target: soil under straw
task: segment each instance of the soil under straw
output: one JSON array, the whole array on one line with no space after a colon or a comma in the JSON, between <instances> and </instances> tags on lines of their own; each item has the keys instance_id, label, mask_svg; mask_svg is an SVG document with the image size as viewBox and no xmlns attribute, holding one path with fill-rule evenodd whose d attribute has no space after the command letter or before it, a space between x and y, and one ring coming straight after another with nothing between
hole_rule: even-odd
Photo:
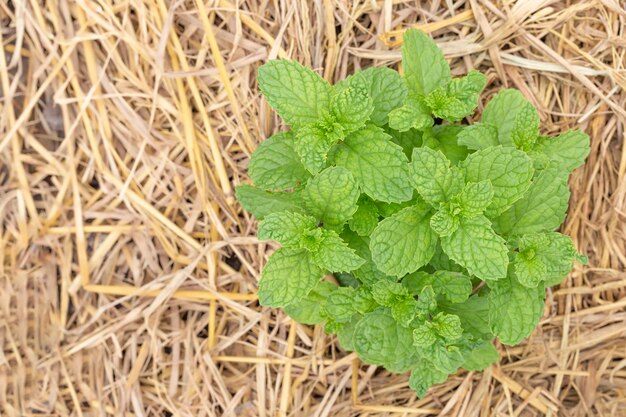
<instances>
[{"instance_id":1,"label":"soil under straw","mask_svg":"<svg viewBox=\"0 0 626 417\"><path fill-rule=\"evenodd\" d=\"M0 2L0 219L0 416L323 416L435 414L453 416L626 416L626 197L624 131L626 95L626 13L618 0L578 1L421 1L316 1L152 0L123 2L36 0ZM484 373L460 372L419 401L407 386L407 379L357 362L319 328L293 324L285 314L258 307L254 294L260 270L274 246L256 241L254 220L233 200L233 186L246 181L247 158L259 142L282 127L259 94L254 77L259 64L285 55L319 70L328 80L339 80L360 67L399 64L401 29L417 24L431 32L450 60L455 76L476 68L486 72L489 82L483 103L501 86L518 87L540 110L544 135L579 126L593 137L589 162L571 176L572 198L564 230L590 258L589 267L578 267L559 288L549 292L544 317L534 335L519 347L499 346L503 360Z\"/></svg>"}]
</instances>

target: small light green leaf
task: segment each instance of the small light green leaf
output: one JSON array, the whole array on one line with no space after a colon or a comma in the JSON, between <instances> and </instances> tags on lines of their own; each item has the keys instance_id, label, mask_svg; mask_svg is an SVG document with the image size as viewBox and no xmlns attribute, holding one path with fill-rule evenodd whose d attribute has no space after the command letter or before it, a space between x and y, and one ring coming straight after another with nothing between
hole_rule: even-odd
<instances>
[{"instance_id":1,"label":"small light green leaf","mask_svg":"<svg viewBox=\"0 0 626 417\"><path fill-rule=\"evenodd\" d=\"M446 381L448 374L439 370L430 362L426 358L421 358L415 367L411 371L409 382L409 387L414 390L419 398L423 398L426 394L429 388L433 385L442 383Z\"/></svg>"},{"instance_id":2,"label":"small light green leaf","mask_svg":"<svg viewBox=\"0 0 626 417\"><path fill-rule=\"evenodd\" d=\"M420 310L424 318L433 313L437 306L437 301L434 290L431 285L426 285L420 292L418 297L417 304L418 310Z\"/></svg>"},{"instance_id":3,"label":"small light green leaf","mask_svg":"<svg viewBox=\"0 0 626 417\"><path fill-rule=\"evenodd\" d=\"M526 102L519 111L515 118L511 134L511 138L514 144L517 148L527 152L534 147L536 141L539 133L539 128L540 120L538 112L531 103Z\"/></svg>"},{"instance_id":4,"label":"small light green leaf","mask_svg":"<svg viewBox=\"0 0 626 417\"><path fill-rule=\"evenodd\" d=\"M572 269L574 260L578 255L570 237L557 232L549 232L545 233L524 235L519 240L519 251L513 263L516 276L522 285L529 287L536 287L541 281L545 281L545 286L551 286L560 283L563 279Z\"/></svg>"},{"instance_id":5,"label":"small light green leaf","mask_svg":"<svg viewBox=\"0 0 626 417\"><path fill-rule=\"evenodd\" d=\"M462 219L458 228L452 235L441 239L442 248L450 258L468 270L472 274L483 280L496 280L505 278L508 264L508 250L503 239L492 230L490 223L483 215L470 219Z\"/></svg>"},{"instance_id":6,"label":"small light green leaf","mask_svg":"<svg viewBox=\"0 0 626 417\"><path fill-rule=\"evenodd\" d=\"M492 203L494 196L494 189L489 179L477 182L468 182L464 187L460 194L456 197L463 217L471 218L482 214L488 206Z\"/></svg>"},{"instance_id":7,"label":"small light green leaf","mask_svg":"<svg viewBox=\"0 0 626 417\"><path fill-rule=\"evenodd\" d=\"M427 348L431 346L436 343L438 339L438 335L431 322L427 321L413 329L413 343L416 347L423 348Z\"/></svg>"},{"instance_id":8,"label":"small light green leaf","mask_svg":"<svg viewBox=\"0 0 626 417\"><path fill-rule=\"evenodd\" d=\"M236 197L245 210L253 214L258 220L262 220L266 216L274 212L279 211L303 212L302 201L302 193L298 191L294 192L270 192L262 190L247 184L242 184L236 187Z\"/></svg>"},{"instance_id":9,"label":"small light green leaf","mask_svg":"<svg viewBox=\"0 0 626 417\"><path fill-rule=\"evenodd\" d=\"M472 283L470 278L466 275L458 272L448 271L438 271L434 273L431 285L437 294L441 294L448 300L453 303L461 303L467 300L472 291Z\"/></svg>"},{"instance_id":10,"label":"small light green leaf","mask_svg":"<svg viewBox=\"0 0 626 417\"><path fill-rule=\"evenodd\" d=\"M357 314L354 303L356 292L354 288L348 287L339 287L329 295L322 307L322 315L329 318L336 323L346 323L352 318L354 314Z\"/></svg>"},{"instance_id":11,"label":"small light green leaf","mask_svg":"<svg viewBox=\"0 0 626 417\"><path fill-rule=\"evenodd\" d=\"M448 313L457 315L460 317L463 328L465 332L470 334L477 339L493 337L490 328L488 319L489 309L489 303L487 297L477 295L473 295L462 303L452 303L441 301L438 303L441 310Z\"/></svg>"},{"instance_id":12,"label":"small light green leaf","mask_svg":"<svg viewBox=\"0 0 626 417\"><path fill-rule=\"evenodd\" d=\"M303 299L317 285L323 274L322 270L313 263L308 252L303 249L292 249L282 248L272 254L262 272L262 276L259 282L258 297L261 305L275 308L290 305Z\"/></svg>"},{"instance_id":13,"label":"small light green leaf","mask_svg":"<svg viewBox=\"0 0 626 417\"><path fill-rule=\"evenodd\" d=\"M533 159L537 159L539 155L545 156L564 171L570 172L584 163L590 151L590 140L588 135L579 130L570 130L556 137L540 137L535 146L529 153Z\"/></svg>"},{"instance_id":14,"label":"small light green leaf","mask_svg":"<svg viewBox=\"0 0 626 417\"><path fill-rule=\"evenodd\" d=\"M442 152L423 147L414 149L410 166L410 179L418 192L426 202L435 207L438 207L440 203L447 201L453 196L459 193L463 187L463 177L460 171L455 167L450 167L450 162Z\"/></svg>"},{"instance_id":15,"label":"small light green leaf","mask_svg":"<svg viewBox=\"0 0 626 417\"><path fill-rule=\"evenodd\" d=\"M463 331L460 319L458 316L441 312L436 314L432 320L432 326L437 335L443 339L446 343L452 343L461 337Z\"/></svg>"},{"instance_id":16,"label":"small light green leaf","mask_svg":"<svg viewBox=\"0 0 626 417\"><path fill-rule=\"evenodd\" d=\"M365 125L374 109L374 106L366 88L356 85L347 88L335 94L331 101L331 110L337 123L341 125L346 133L349 133L357 130Z\"/></svg>"},{"instance_id":17,"label":"small light green leaf","mask_svg":"<svg viewBox=\"0 0 626 417\"><path fill-rule=\"evenodd\" d=\"M345 167L353 174L364 193L376 200L386 202L402 202L410 200L413 192L408 182L408 169L406 157L399 146L390 141L390 137L381 129L374 126L368 126L350 135L341 143L337 145L334 157L334 163L338 166Z\"/></svg>"},{"instance_id":18,"label":"small light green leaf","mask_svg":"<svg viewBox=\"0 0 626 417\"><path fill-rule=\"evenodd\" d=\"M391 307L396 302L401 299L412 298L409 294L407 288L401 284L393 281L386 280L382 280L372 285L372 295L375 301L382 306Z\"/></svg>"},{"instance_id":19,"label":"small light green leaf","mask_svg":"<svg viewBox=\"0 0 626 417\"><path fill-rule=\"evenodd\" d=\"M305 231L316 228L317 224L316 219L310 216L298 213L290 212L277 212L267 215L259 225L258 232L258 238L261 240L274 240L285 246L298 246Z\"/></svg>"},{"instance_id":20,"label":"small light green leaf","mask_svg":"<svg viewBox=\"0 0 626 417\"><path fill-rule=\"evenodd\" d=\"M248 173L250 177L258 187L268 190L285 190L296 186L306 181L310 176L302 164L298 155L294 149L295 135L290 131L278 133L262 142L252 155L248 167Z\"/></svg>"},{"instance_id":21,"label":"small light green leaf","mask_svg":"<svg viewBox=\"0 0 626 417\"><path fill-rule=\"evenodd\" d=\"M387 274L393 276L401 277L416 270L428 263L434 252L437 241L437 235L431 230L429 222L430 210L422 204L408 207L393 215L381 221L371 236L370 247L372 254L372 258L378 269Z\"/></svg>"},{"instance_id":22,"label":"small light green leaf","mask_svg":"<svg viewBox=\"0 0 626 417\"><path fill-rule=\"evenodd\" d=\"M324 230L324 234L317 251L312 253L313 261L321 268L333 272L349 272L359 268L365 263L365 260L358 256L353 249L348 246L334 231Z\"/></svg>"},{"instance_id":23,"label":"small light green leaf","mask_svg":"<svg viewBox=\"0 0 626 417\"><path fill-rule=\"evenodd\" d=\"M421 96L414 95L410 95L405 101L403 105L393 110L389 114L389 126L394 129L400 132L405 132L411 129L419 130L433 125L434 121L431 115L431 111Z\"/></svg>"},{"instance_id":24,"label":"small light green leaf","mask_svg":"<svg viewBox=\"0 0 626 417\"><path fill-rule=\"evenodd\" d=\"M495 126L498 130L498 140L500 144L507 146L513 146L512 132L513 132L516 118L520 111L529 103L524 97L519 90L513 89L504 89L494 96L486 105L482 116L482 122Z\"/></svg>"},{"instance_id":25,"label":"small light green leaf","mask_svg":"<svg viewBox=\"0 0 626 417\"><path fill-rule=\"evenodd\" d=\"M331 225L341 225L351 218L354 213L357 209L357 201L360 194L355 180L352 174L346 169L342 167L328 167L313 178L309 180L303 193L304 204L307 210L315 217L325 224Z\"/></svg>"},{"instance_id":26,"label":"small light green leaf","mask_svg":"<svg viewBox=\"0 0 626 417\"><path fill-rule=\"evenodd\" d=\"M504 279L488 283L491 289L488 297L489 305L489 321L492 332L503 343L509 345L515 345L531 334L538 323L543 312L545 292L544 287L530 288L524 287L514 277L510 276Z\"/></svg>"},{"instance_id":27,"label":"small light green leaf","mask_svg":"<svg viewBox=\"0 0 626 417\"><path fill-rule=\"evenodd\" d=\"M418 311L417 303L415 299L411 297L412 298L404 298L400 300L391 306L391 313L396 322L402 326L406 327L410 325L413 320L417 317Z\"/></svg>"},{"instance_id":28,"label":"small light green leaf","mask_svg":"<svg viewBox=\"0 0 626 417\"><path fill-rule=\"evenodd\" d=\"M381 365L394 372L402 372L408 369L416 360L412 342L411 330L399 325L392 316L388 309L381 308L367 314L359 322L356 327L354 337L354 347L359 356L364 362L375 365Z\"/></svg>"},{"instance_id":29,"label":"small light green leaf","mask_svg":"<svg viewBox=\"0 0 626 417\"><path fill-rule=\"evenodd\" d=\"M497 146L480 150L468 156L461 164L466 180L473 182L490 181L494 191L493 200L485 212L488 217L494 217L502 213L522 197L529 190L534 172L532 161L524 152L510 147Z\"/></svg>"},{"instance_id":30,"label":"small light green leaf","mask_svg":"<svg viewBox=\"0 0 626 417\"><path fill-rule=\"evenodd\" d=\"M479 150L499 145L498 136L498 131L495 126L485 123L478 122L468 126L458 134L458 143L465 146L470 149L475 150Z\"/></svg>"},{"instance_id":31,"label":"small light green leaf","mask_svg":"<svg viewBox=\"0 0 626 417\"><path fill-rule=\"evenodd\" d=\"M431 217L430 221L430 225L433 231L440 237L450 236L452 234L456 231L459 225L459 219L458 215L453 214L450 210L449 205L445 204L442 204L438 211Z\"/></svg>"},{"instance_id":32,"label":"small light green leaf","mask_svg":"<svg viewBox=\"0 0 626 417\"><path fill-rule=\"evenodd\" d=\"M434 90L426 96L425 103L431 108L434 115L439 118L450 121L458 121L471 114L477 106L479 95L486 86L486 77L478 71L473 70L464 77L452 79L449 83Z\"/></svg>"},{"instance_id":33,"label":"small light green leaf","mask_svg":"<svg viewBox=\"0 0 626 417\"><path fill-rule=\"evenodd\" d=\"M449 65L445 59L442 52L431 38L423 32L415 29L410 29L405 32L403 37L404 43L402 50L402 64L404 71L404 78L411 92L423 95L426 95L440 86L446 85L451 78Z\"/></svg>"},{"instance_id":34,"label":"small light green leaf","mask_svg":"<svg viewBox=\"0 0 626 417\"><path fill-rule=\"evenodd\" d=\"M481 371L489 367L493 364L499 361L500 357L498 350L495 348L490 340L484 340L464 355L464 361L462 367L469 371Z\"/></svg>"},{"instance_id":35,"label":"small light green leaf","mask_svg":"<svg viewBox=\"0 0 626 417\"><path fill-rule=\"evenodd\" d=\"M332 93L332 86L318 74L293 60L271 60L258 69L258 82L259 88L269 103L287 124L297 126L316 122L323 112L328 110Z\"/></svg>"},{"instance_id":36,"label":"small light green leaf","mask_svg":"<svg viewBox=\"0 0 626 417\"><path fill-rule=\"evenodd\" d=\"M358 208L351 219L348 222L350 229L362 236L369 236L371 234L378 224L379 217L378 210L374 202L366 197L361 197L358 202Z\"/></svg>"},{"instance_id":37,"label":"small light green leaf","mask_svg":"<svg viewBox=\"0 0 626 417\"><path fill-rule=\"evenodd\" d=\"M500 234L509 235L521 235L553 230L560 226L566 215L570 193L568 185L568 174L555 165L551 165L540 173L533 181L525 195L510 208L494 221L494 227Z\"/></svg>"},{"instance_id":38,"label":"small light green leaf","mask_svg":"<svg viewBox=\"0 0 626 417\"><path fill-rule=\"evenodd\" d=\"M307 125L298 130L294 145L294 149L299 156L303 165L310 173L315 174L325 167L328 153L334 144L344 136L340 126L338 130L330 133L325 131L316 125Z\"/></svg>"},{"instance_id":39,"label":"small light green leaf","mask_svg":"<svg viewBox=\"0 0 626 417\"><path fill-rule=\"evenodd\" d=\"M388 120L388 114L396 108L402 105L407 94L407 88L404 82L398 73L392 69L384 67L372 67L363 71L359 71L345 80L346 86L358 85L366 88L374 106L374 110L370 116L370 121L378 126L382 126L386 124Z\"/></svg>"},{"instance_id":40,"label":"small light green leaf","mask_svg":"<svg viewBox=\"0 0 626 417\"><path fill-rule=\"evenodd\" d=\"M327 281L320 281L306 296L294 303L284 307L285 312L293 319L300 323L311 325L323 323L325 319L320 312L321 305L325 303L330 294L337 288L337 286Z\"/></svg>"}]
</instances>

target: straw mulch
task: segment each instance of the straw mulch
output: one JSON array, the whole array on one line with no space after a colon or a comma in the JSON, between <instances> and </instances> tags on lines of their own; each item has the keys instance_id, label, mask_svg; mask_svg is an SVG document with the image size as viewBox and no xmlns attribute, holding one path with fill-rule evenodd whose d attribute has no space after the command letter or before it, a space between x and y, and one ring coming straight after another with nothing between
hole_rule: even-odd
<instances>
[{"instance_id":1,"label":"straw mulch","mask_svg":"<svg viewBox=\"0 0 626 417\"><path fill-rule=\"evenodd\" d=\"M618 0L434 1L261 0L101 1L31 0L0 3L0 233L0 416L324 416L433 414L451 416L626 416L626 149L623 144L626 115L626 13ZM484 101L502 86L518 87L540 110L546 135L579 126L593 137L589 162L571 177L573 192L565 230L590 259L588 267L578 267L558 289L550 290L540 327L521 347L500 347L502 361L483 373L460 372L419 400L408 388L406 375L396 376L357 362L318 327L295 325L285 314L258 307L254 294L260 270L274 245L256 241L256 221L241 210L233 196L233 186L246 181L247 158L260 141L282 127L256 89L256 67L271 58L290 57L319 70L328 80L339 80L356 69L376 65L398 65L398 30L416 24L430 32L444 50L457 76L475 67L487 73L489 82Z\"/></svg>"}]
</instances>

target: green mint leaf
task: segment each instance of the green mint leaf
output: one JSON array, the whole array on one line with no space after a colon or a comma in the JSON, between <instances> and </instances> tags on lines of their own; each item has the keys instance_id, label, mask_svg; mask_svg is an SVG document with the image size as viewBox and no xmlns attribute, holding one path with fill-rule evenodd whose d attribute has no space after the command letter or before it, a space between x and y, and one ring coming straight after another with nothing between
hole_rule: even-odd
<instances>
[{"instance_id":1,"label":"green mint leaf","mask_svg":"<svg viewBox=\"0 0 626 417\"><path fill-rule=\"evenodd\" d=\"M417 301L413 298L403 298L391 306L391 312L392 316L397 323L404 327L408 327L417 316L418 312Z\"/></svg>"},{"instance_id":2,"label":"green mint leaf","mask_svg":"<svg viewBox=\"0 0 626 417\"><path fill-rule=\"evenodd\" d=\"M282 248L272 254L263 270L258 290L259 301L261 305L275 308L282 307L298 302L308 294L317 284L322 277L323 271L312 261L308 251L301 249L294 249Z\"/></svg>"},{"instance_id":3,"label":"green mint leaf","mask_svg":"<svg viewBox=\"0 0 626 417\"><path fill-rule=\"evenodd\" d=\"M557 166L551 165L540 173L533 181L525 195L510 208L494 221L494 227L500 234L509 235L521 235L553 230L560 226L566 215L570 193L568 186L568 175Z\"/></svg>"},{"instance_id":4,"label":"green mint leaf","mask_svg":"<svg viewBox=\"0 0 626 417\"><path fill-rule=\"evenodd\" d=\"M506 277L508 278L488 283L491 289L488 297L489 307L489 321L492 332L503 343L509 345L515 345L531 334L538 323L543 312L545 292L543 287L529 288L522 285L512 276Z\"/></svg>"},{"instance_id":5,"label":"green mint leaf","mask_svg":"<svg viewBox=\"0 0 626 417\"><path fill-rule=\"evenodd\" d=\"M353 315L357 314L354 301L355 300L356 290L350 287L339 287L329 295L321 310L323 316L330 318L334 323L345 323L351 320Z\"/></svg>"},{"instance_id":6,"label":"green mint leaf","mask_svg":"<svg viewBox=\"0 0 626 417\"><path fill-rule=\"evenodd\" d=\"M369 238L360 236L355 233L345 230L344 231L341 236L348 245L355 250L356 254L366 261L361 267L351 273L360 281L368 287L381 280L386 280L391 279L378 269L372 260L369 244Z\"/></svg>"},{"instance_id":7,"label":"green mint leaf","mask_svg":"<svg viewBox=\"0 0 626 417\"><path fill-rule=\"evenodd\" d=\"M417 305L418 310L422 313L423 319L434 312L438 305L435 293L431 285L426 285L421 291L418 296Z\"/></svg>"},{"instance_id":8,"label":"green mint leaf","mask_svg":"<svg viewBox=\"0 0 626 417\"><path fill-rule=\"evenodd\" d=\"M538 159L541 155L545 157L554 164L560 167L563 171L570 172L583 164L590 152L590 140L588 135L579 130L570 130L554 138L546 137L540 137L535 146L528 154L534 159Z\"/></svg>"},{"instance_id":9,"label":"green mint leaf","mask_svg":"<svg viewBox=\"0 0 626 417\"><path fill-rule=\"evenodd\" d=\"M390 68L382 67L373 67L356 73L345 80L344 84L347 86L357 85L366 88L374 106L374 109L370 116L370 121L378 126L382 126L388 123L388 114L393 110L402 105L407 94L407 88L404 82L398 73Z\"/></svg>"},{"instance_id":10,"label":"green mint leaf","mask_svg":"<svg viewBox=\"0 0 626 417\"><path fill-rule=\"evenodd\" d=\"M430 221L430 225L433 231L440 237L450 236L452 234L458 229L459 223L459 216L451 211L450 206L446 204L442 204L437 212L431 217Z\"/></svg>"},{"instance_id":11,"label":"green mint leaf","mask_svg":"<svg viewBox=\"0 0 626 417\"><path fill-rule=\"evenodd\" d=\"M359 268L365 263L365 260L358 256L353 249L349 247L347 243L342 240L334 231L325 230L317 251L312 253L313 261L321 268L333 272L349 272Z\"/></svg>"},{"instance_id":12,"label":"green mint leaf","mask_svg":"<svg viewBox=\"0 0 626 417\"><path fill-rule=\"evenodd\" d=\"M422 147L422 132L413 129L403 132L398 131L393 129L387 126L385 130L391 137L392 142L398 145L402 148L407 159L411 157L413 149L416 147Z\"/></svg>"},{"instance_id":13,"label":"green mint leaf","mask_svg":"<svg viewBox=\"0 0 626 417\"><path fill-rule=\"evenodd\" d=\"M458 135L457 139L459 144L473 150L479 150L499 145L498 136L498 131L495 126L485 123L478 122L464 128Z\"/></svg>"},{"instance_id":14,"label":"green mint leaf","mask_svg":"<svg viewBox=\"0 0 626 417\"><path fill-rule=\"evenodd\" d=\"M434 121L431 115L431 110L421 96L414 95L410 95L405 101L402 106L392 110L389 114L389 126L394 129L400 132L405 132L411 129L420 130L432 126Z\"/></svg>"},{"instance_id":15,"label":"green mint leaf","mask_svg":"<svg viewBox=\"0 0 626 417\"><path fill-rule=\"evenodd\" d=\"M448 300L453 303L461 303L467 300L472 291L472 283L470 278L466 275L458 272L448 271L437 271L433 276L432 285L435 292L444 296Z\"/></svg>"},{"instance_id":16,"label":"green mint leaf","mask_svg":"<svg viewBox=\"0 0 626 417\"><path fill-rule=\"evenodd\" d=\"M334 144L343 137L343 131L340 126L336 131L328 132L316 125L307 125L298 130L294 146L294 148L306 170L315 175L326 166L327 155Z\"/></svg>"},{"instance_id":17,"label":"green mint leaf","mask_svg":"<svg viewBox=\"0 0 626 417\"><path fill-rule=\"evenodd\" d=\"M357 203L360 193L356 182L352 174L346 169L342 167L329 167L324 170L314 177L309 180L303 192L303 197L304 205L308 212L326 225L341 225L351 218L354 213L357 209Z\"/></svg>"},{"instance_id":18,"label":"green mint leaf","mask_svg":"<svg viewBox=\"0 0 626 417\"><path fill-rule=\"evenodd\" d=\"M323 323L325 320L321 313L321 307L323 303L325 303L330 294L337 289L336 285L326 281L320 281L306 296L292 304L288 305L284 307L285 313L298 322L309 325L314 325Z\"/></svg>"},{"instance_id":19,"label":"green mint leaf","mask_svg":"<svg viewBox=\"0 0 626 417\"><path fill-rule=\"evenodd\" d=\"M333 92L332 86L318 74L294 61L280 59L270 61L260 67L258 71L258 80L259 88L269 103L286 123L296 127L316 122L323 112L328 110Z\"/></svg>"},{"instance_id":20,"label":"green mint leaf","mask_svg":"<svg viewBox=\"0 0 626 417\"><path fill-rule=\"evenodd\" d=\"M454 272L467 273L466 269L459 265L455 262L451 260L443 250L439 241L436 249L434 254L429 263L429 266L435 270L454 271Z\"/></svg>"},{"instance_id":21,"label":"green mint leaf","mask_svg":"<svg viewBox=\"0 0 626 417\"><path fill-rule=\"evenodd\" d=\"M274 135L262 142L252 155L248 167L248 174L255 184L259 187L268 190L286 190L305 182L310 176L302 164L299 156L294 149L295 135L291 132L287 131L278 133Z\"/></svg>"},{"instance_id":22,"label":"green mint leaf","mask_svg":"<svg viewBox=\"0 0 626 417\"><path fill-rule=\"evenodd\" d=\"M259 225L258 232L258 238L261 240L274 240L285 246L297 247L301 243L303 234L308 230L316 228L317 224L316 219L310 216L295 212L276 212L268 215L264 219Z\"/></svg>"},{"instance_id":23,"label":"green mint leaf","mask_svg":"<svg viewBox=\"0 0 626 417\"><path fill-rule=\"evenodd\" d=\"M498 140L500 144L507 146L514 146L512 135L515 126L515 121L518 115L529 102L524 97L519 90L513 89L504 89L494 96L486 105L482 117L482 122L490 124L494 126L498 129Z\"/></svg>"},{"instance_id":24,"label":"green mint leaf","mask_svg":"<svg viewBox=\"0 0 626 417\"><path fill-rule=\"evenodd\" d=\"M482 214L485 210L492 203L494 196L494 188L492 185L490 179L477 182L468 182L464 187L460 194L452 199L456 201L461 211L461 215L468 218L475 217Z\"/></svg>"},{"instance_id":25,"label":"green mint leaf","mask_svg":"<svg viewBox=\"0 0 626 417\"><path fill-rule=\"evenodd\" d=\"M485 340L471 349L471 350L464 355L464 361L462 367L469 371L481 371L487 368L493 364L499 361L500 357L498 350L495 348L490 340Z\"/></svg>"},{"instance_id":26,"label":"green mint leaf","mask_svg":"<svg viewBox=\"0 0 626 417\"><path fill-rule=\"evenodd\" d=\"M424 358L420 358L420 359L416 366L411 370L409 382L409 387L414 390L419 398L423 398L431 386L435 384L439 384L445 382L448 376L448 373L443 372L436 368L431 362Z\"/></svg>"},{"instance_id":27,"label":"green mint leaf","mask_svg":"<svg viewBox=\"0 0 626 417\"><path fill-rule=\"evenodd\" d=\"M433 125L432 129L425 129L423 136L424 145L432 149L441 151L453 165L458 165L458 163L466 158L468 154L468 148L458 143L458 136L463 132L466 127L462 125L454 124Z\"/></svg>"},{"instance_id":28,"label":"green mint leaf","mask_svg":"<svg viewBox=\"0 0 626 417\"><path fill-rule=\"evenodd\" d=\"M420 195L426 202L435 207L438 207L440 203L448 201L453 196L459 193L463 187L463 176L457 167L451 167L450 162L440 151L436 151L429 148L415 148L413 152L412 160L409 167L411 181Z\"/></svg>"},{"instance_id":29,"label":"green mint leaf","mask_svg":"<svg viewBox=\"0 0 626 417\"><path fill-rule=\"evenodd\" d=\"M470 219L463 219L458 228L452 235L441 238L441 244L443 249L450 258L465 268L472 274L483 280L499 280L506 276L508 261L508 250L503 239L492 230L490 223L483 215Z\"/></svg>"},{"instance_id":30,"label":"green mint leaf","mask_svg":"<svg viewBox=\"0 0 626 417\"><path fill-rule=\"evenodd\" d=\"M355 85L342 90L333 97L331 103L331 111L335 118L336 122L341 125L346 133L354 132L365 125L374 109L373 101L369 96L366 88Z\"/></svg>"},{"instance_id":31,"label":"green mint leaf","mask_svg":"<svg viewBox=\"0 0 626 417\"><path fill-rule=\"evenodd\" d=\"M464 332L469 334L478 339L493 337L489 323L489 302L487 297L474 295L462 303L456 303L440 301L439 306L443 312L459 316Z\"/></svg>"},{"instance_id":32,"label":"green mint leaf","mask_svg":"<svg viewBox=\"0 0 626 417\"><path fill-rule=\"evenodd\" d=\"M344 350L349 351L355 351L354 342L354 337L357 323L363 318L359 315L354 315L351 320L345 323L338 329L337 334L337 339L340 345Z\"/></svg>"},{"instance_id":33,"label":"green mint leaf","mask_svg":"<svg viewBox=\"0 0 626 417\"><path fill-rule=\"evenodd\" d=\"M379 218L378 210L376 204L371 200L365 197L361 197L358 202L358 208L351 219L348 222L350 229L362 236L368 236L371 234L378 224Z\"/></svg>"},{"instance_id":34,"label":"green mint leaf","mask_svg":"<svg viewBox=\"0 0 626 417\"><path fill-rule=\"evenodd\" d=\"M236 197L245 210L253 214L258 220L262 220L266 216L277 211L303 212L302 203L302 192L268 192L247 184L242 184L236 187Z\"/></svg>"},{"instance_id":35,"label":"green mint leaf","mask_svg":"<svg viewBox=\"0 0 626 417\"><path fill-rule=\"evenodd\" d=\"M424 204L419 204L404 209L380 222L372 234L370 244L372 259L380 271L392 276L401 277L427 264L434 252L437 241L437 235L431 230L429 222L430 211Z\"/></svg>"},{"instance_id":36,"label":"green mint leaf","mask_svg":"<svg viewBox=\"0 0 626 417\"><path fill-rule=\"evenodd\" d=\"M510 147L497 146L480 150L468 156L461 164L466 181L477 182L490 181L494 191L493 200L487 209L485 214L489 217L494 217L502 213L523 197L531 185L534 171L532 161L524 152Z\"/></svg>"},{"instance_id":37,"label":"green mint leaf","mask_svg":"<svg viewBox=\"0 0 626 417\"><path fill-rule=\"evenodd\" d=\"M475 70L473 70L464 77L452 79L446 86L442 86L434 90L425 97L425 103L431 108L434 115L439 118L450 121L458 121L471 114L477 106L479 95L486 86L486 77L481 73Z\"/></svg>"},{"instance_id":38,"label":"green mint leaf","mask_svg":"<svg viewBox=\"0 0 626 417\"><path fill-rule=\"evenodd\" d=\"M360 186L367 195L373 199L385 202L402 202L410 200L413 192L408 182L408 173L407 160L401 148L390 141L390 137L381 129L374 126L368 126L350 135L341 143L337 145L334 155L334 163L338 166L344 167L352 173Z\"/></svg>"},{"instance_id":39,"label":"green mint leaf","mask_svg":"<svg viewBox=\"0 0 626 417\"><path fill-rule=\"evenodd\" d=\"M357 323L354 338L354 347L360 358L367 363L375 365L381 365L395 372L401 372L408 369L416 359L412 343L411 330L398 324L393 317L388 309L381 308L367 314Z\"/></svg>"},{"instance_id":40,"label":"green mint leaf","mask_svg":"<svg viewBox=\"0 0 626 417\"><path fill-rule=\"evenodd\" d=\"M413 297L409 295L407 288L401 284L397 282L386 280L382 280L375 283L372 287L372 296L377 303L383 306L390 307L399 300Z\"/></svg>"},{"instance_id":41,"label":"green mint leaf","mask_svg":"<svg viewBox=\"0 0 626 417\"><path fill-rule=\"evenodd\" d=\"M451 78L449 66L442 52L428 35L421 31L413 29L405 31L403 39L404 43L402 49L402 64L404 71L404 78L408 86L410 91L417 94L426 95L437 88L447 84Z\"/></svg>"},{"instance_id":42,"label":"green mint leaf","mask_svg":"<svg viewBox=\"0 0 626 417\"><path fill-rule=\"evenodd\" d=\"M517 148L527 152L534 147L536 141L539 134L539 128L540 120L538 112L531 103L526 102L515 118L511 134L511 138L514 144Z\"/></svg>"},{"instance_id":43,"label":"green mint leaf","mask_svg":"<svg viewBox=\"0 0 626 417\"><path fill-rule=\"evenodd\" d=\"M463 331L460 319L458 316L441 312L434 316L431 323L434 330L438 336L448 343L452 343L461 337Z\"/></svg>"},{"instance_id":44,"label":"green mint leaf","mask_svg":"<svg viewBox=\"0 0 626 417\"><path fill-rule=\"evenodd\" d=\"M574 260L578 255L570 237L556 232L545 233L524 235L519 240L519 250L513 262L515 274L521 284L528 287L535 287L544 280L546 286L558 285L572 269Z\"/></svg>"}]
</instances>

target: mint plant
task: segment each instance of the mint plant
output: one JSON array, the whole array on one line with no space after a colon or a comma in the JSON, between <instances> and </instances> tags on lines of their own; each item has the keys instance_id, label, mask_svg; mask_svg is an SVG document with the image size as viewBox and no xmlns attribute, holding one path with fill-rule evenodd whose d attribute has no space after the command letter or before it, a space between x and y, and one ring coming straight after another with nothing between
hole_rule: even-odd
<instances>
[{"instance_id":1,"label":"mint plant","mask_svg":"<svg viewBox=\"0 0 626 417\"><path fill-rule=\"evenodd\" d=\"M403 76L390 68L368 68L332 86L311 70L291 60L273 60L259 68L258 81L262 95L291 129L273 135L260 145L249 161L249 175L255 185L239 185L236 193L241 205L260 220L258 238L281 243L264 266L258 290L259 304L282 309L298 323L323 324L326 332L336 334L342 348L356 351L362 360L398 373L410 371L410 386L422 397L432 384L440 383L460 368L480 371L500 359L493 340L513 346L531 334L542 315L546 288L558 284L571 270L575 259L584 262L568 236L555 232L565 218L569 200L568 175L584 162L589 152L589 136L575 129L555 137L540 136L538 111L515 89L504 89L486 104L480 121L470 125L458 123L474 112L486 83L485 75L473 70L463 77L453 78L443 54L426 34L412 29L405 34L402 55Z\"/></svg>"}]
</instances>

